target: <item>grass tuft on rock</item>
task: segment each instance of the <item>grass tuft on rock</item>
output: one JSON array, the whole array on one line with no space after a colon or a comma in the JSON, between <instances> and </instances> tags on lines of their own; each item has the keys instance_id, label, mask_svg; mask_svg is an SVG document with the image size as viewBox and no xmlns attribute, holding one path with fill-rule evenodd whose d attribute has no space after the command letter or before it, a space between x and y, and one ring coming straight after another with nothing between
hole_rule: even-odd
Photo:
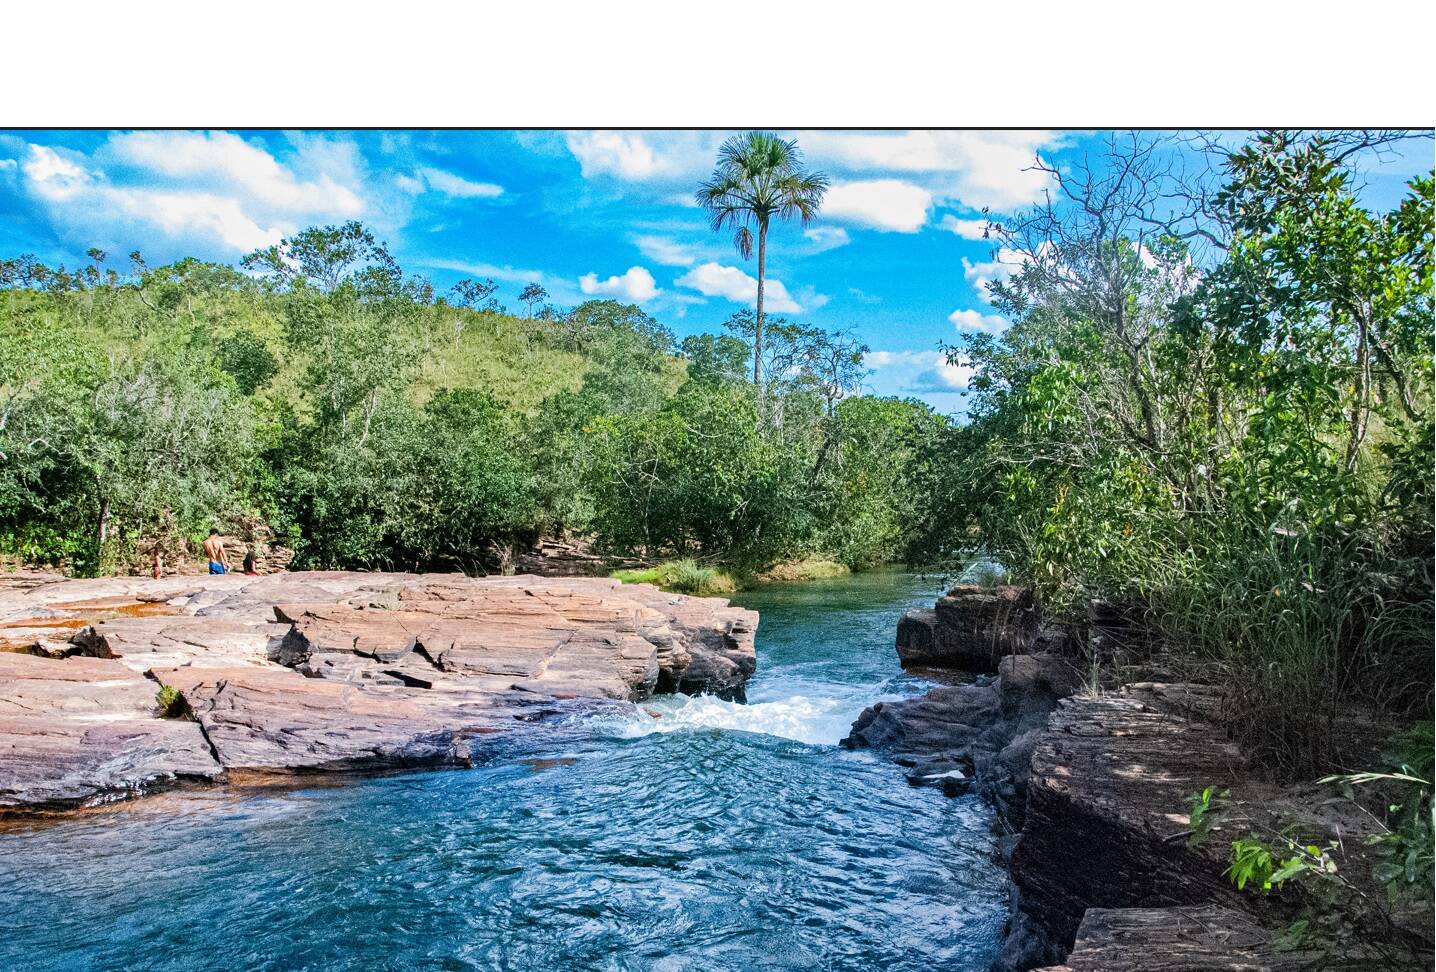
<instances>
[{"instance_id":1,"label":"grass tuft on rock","mask_svg":"<svg viewBox=\"0 0 1436 972\"><path fill-rule=\"evenodd\" d=\"M190 707L183 693L168 685L160 687L156 697L160 716L164 718L184 718L190 713Z\"/></svg>"}]
</instances>

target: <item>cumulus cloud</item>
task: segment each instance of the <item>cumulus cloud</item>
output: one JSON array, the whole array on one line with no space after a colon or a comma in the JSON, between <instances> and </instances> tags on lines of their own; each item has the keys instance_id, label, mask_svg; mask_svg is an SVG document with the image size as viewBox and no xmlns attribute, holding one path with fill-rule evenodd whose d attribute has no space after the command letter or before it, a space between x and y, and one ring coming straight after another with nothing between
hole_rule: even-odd
<instances>
[{"instance_id":1,"label":"cumulus cloud","mask_svg":"<svg viewBox=\"0 0 1436 972\"><path fill-rule=\"evenodd\" d=\"M736 303L752 304L756 300L757 280L738 268L713 262L708 262L695 267L675 281L675 285L695 290L704 295L721 297ZM765 281L765 311L793 313L802 313L805 308L792 298L781 281L768 277Z\"/></svg>"},{"instance_id":2,"label":"cumulus cloud","mask_svg":"<svg viewBox=\"0 0 1436 972\"><path fill-rule=\"evenodd\" d=\"M1046 131L977 131L945 132L920 130L903 132L806 132L799 137L811 159L860 171L922 173L930 177L933 190L972 209L988 208L1008 211L1040 201L1052 182L1051 177L1032 168L1037 152L1060 145L1060 135Z\"/></svg>"},{"instance_id":3,"label":"cumulus cloud","mask_svg":"<svg viewBox=\"0 0 1436 972\"><path fill-rule=\"evenodd\" d=\"M652 299L660 293L650 272L641 266L632 266L624 274L611 276L605 280L599 280L597 273L589 273L579 279L580 290L587 295L614 296L641 303Z\"/></svg>"},{"instance_id":4,"label":"cumulus cloud","mask_svg":"<svg viewBox=\"0 0 1436 972\"><path fill-rule=\"evenodd\" d=\"M584 177L609 176L628 181L660 180L692 175L711 169L722 134L707 132L645 132L596 131L565 133L567 147L578 160Z\"/></svg>"},{"instance_id":5,"label":"cumulus cloud","mask_svg":"<svg viewBox=\"0 0 1436 972\"><path fill-rule=\"evenodd\" d=\"M652 235L643 235L635 238L633 242L647 259L664 266L692 266L698 259L697 247L679 242L667 237Z\"/></svg>"},{"instance_id":6,"label":"cumulus cloud","mask_svg":"<svg viewBox=\"0 0 1436 972\"><path fill-rule=\"evenodd\" d=\"M391 196L366 184L364 161L353 141L303 133L288 136L282 158L260 143L229 132L116 132L88 153L39 144L21 145L16 185L61 236L80 246L159 248L163 252L185 251L224 257L269 245L303 226L319 222L361 218L380 229L403 222L391 205L404 197L392 179L383 183Z\"/></svg>"},{"instance_id":7,"label":"cumulus cloud","mask_svg":"<svg viewBox=\"0 0 1436 972\"><path fill-rule=\"evenodd\" d=\"M874 370L896 369L907 373L910 377L906 386L906 391L933 393L958 393L967 391L976 370L968 363L949 364L945 353L937 351L869 351L864 357L864 366Z\"/></svg>"},{"instance_id":8,"label":"cumulus cloud","mask_svg":"<svg viewBox=\"0 0 1436 972\"><path fill-rule=\"evenodd\" d=\"M111 135L101 154L102 160L133 166L168 179L204 182L215 188L226 187L240 195L285 212L330 212L351 216L360 214L365 206L356 192L326 173L309 180L299 179L291 169L279 163L270 153L231 132L144 131Z\"/></svg>"},{"instance_id":9,"label":"cumulus cloud","mask_svg":"<svg viewBox=\"0 0 1436 972\"><path fill-rule=\"evenodd\" d=\"M1006 319L996 315L981 313L975 310L967 309L959 309L952 312L948 318L959 331L976 331L995 335L1003 332L1010 325Z\"/></svg>"},{"instance_id":10,"label":"cumulus cloud","mask_svg":"<svg viewBox=\"0 0 1436 972\"><path fill-rule=\"evenodd\" d=\"M909 233L918 231L925 224L932 201L932 192L914 184L895 179L880 179L832 184L824 198L823 214L828 217L880 230Z\"/></svg>"},{"instance_id":11,"label":"cumulus cloud","mask_svg":"<svg viewBox=\"0 0 1436 972\"><path fill-rule=\"evenodd\" d=\"M970 240L984 240L988 222L983 219L961 219L950 213L944 215L939 224L940 228L947 230L962 238Z\"/></svg>"},{"instance_id":12,"label":"cumulus cloud","mask_svg":"<svg viewBox=\"0 0 1436 972\"><path fill-rule=\"evenodd\" d=\"M199 236L216 240L232 250L245 251L270 245L282 238L288 227L284 225L261 225L243 211L238 199L201 191L171 191L141 188L122 188L109 185L101 175L45 146L31 145L21 168L29 193L56 214L75 214L77 221L69 225L89 224L87 217L99 217L103 223L142 223L171 236Z\"/></svg>"}]
</instances>

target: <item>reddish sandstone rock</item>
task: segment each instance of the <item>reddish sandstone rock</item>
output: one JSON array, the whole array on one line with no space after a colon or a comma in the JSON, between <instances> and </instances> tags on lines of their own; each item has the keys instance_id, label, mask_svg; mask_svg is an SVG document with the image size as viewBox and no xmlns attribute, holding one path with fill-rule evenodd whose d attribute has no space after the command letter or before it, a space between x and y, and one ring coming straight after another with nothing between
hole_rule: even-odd
<instances>
[{"instance_id":1,"label":"reddish sandstone rock","mask_svg":"<svg viewBox=\"0 0 1436 972\"><path fill-rule=\"evenodd\" d=\"M81 657L53 659L17 654L0 654L0 814L66 809L151 790L184 779L212 780L222 774L197 724L160 718L156 707L157 684L116 661Z\"/></svg>"},{"instance_id":2,"label":"reddish sandstone rock","mask_svg":"<svg viewBox=\"0 0 1436 972\"><path fill-rule=\"evenodd\" d=\"M264 576L131 577L68 581L45 576L0 585L0 624L72 632L68 641L54 641L49 653L93 656L50 659L0 654L0 695L0 810L70 806L139 791L167 780L213 777L225 770L284 772L469 763L474 740L557 711L556 700L640 700L658 690L738 694L754 668L755 614L718 599L685 597L605 578L472 578L456 574L302 572ZM160 682L184 694L194 721L158 719L154 698Z\"/></svg>"}]
</instances>

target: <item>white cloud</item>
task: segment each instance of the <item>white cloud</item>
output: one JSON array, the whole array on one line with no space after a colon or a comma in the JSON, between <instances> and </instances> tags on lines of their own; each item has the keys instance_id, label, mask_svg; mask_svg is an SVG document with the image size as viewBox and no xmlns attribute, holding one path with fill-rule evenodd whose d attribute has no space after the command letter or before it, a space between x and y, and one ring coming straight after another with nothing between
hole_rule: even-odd
<instances>
[{"instance_id":1,"label":"white cloud","mask_svg":"<svg viewBox=\"0 0 1436 972\"><path fill-rule=\"evenodd\" d=\"M737 303L752 304L756 301L757 280L738 268L708 262L697 266L676 280L675 285L694 289L707 296L718 296ZM790 313L802 313L804 308L792 298L781 281L768 277L765 281L765 310Z\"/></svg>"},{"instance_id":2,"label":"white cloud","mask_svg":"<svg viewBox=\"0 0 1436 972\"><path fill-rule=\"evenodd\" d=\"M808 253L812 254L819 253L847 245L851 240L846 230L841 227L815 226L804 229L804 236L809 242Z\"/></svg>"},{"instance_id":3,"label":"white cloud","mask_svg":"<svg viewBox=\"0 0 1436 972\"><path fill-rule=\"evenodd\" d=\"M504 191L502 187L496 184L471 181L452 173L433 167L423 167L418 172L429 188L450 196L461 198L491 198L501 196Z\"/></svg>"},{"instance_id":4,"label":"white cloud","mask_svg":"<svg viewBox=\"0 0 1436 972\"><path fill-rule=\"evenodd\" d=\"M666 237L650 235L636 237L633 241L645 258L665 266L690 266L697 262L697 247L679 242Z\"/></svg>"},{"instance_id":5,"label":"white cloud","mask_svg":"<svg viewBox=\"0 0 1436 972\"><path fill-rule=\"evenodd\" d=\"M946 198L958 199L972 209L991 208L1005 212L1040 201L1052 182L1049 176L1032 168L1037 152L1060 145L1060 135L1045 131L974 131L946 132L917 130L904 132L807 132L800 135L802 145L815 162L840 165L855 171L923 173L933 176L932 189Z\"/></svg>"},{"instance_id":6,"label":"white cloud","mask_svg":"<svg viewBox=\"0 0 1436 972\"><path fill-rule=\"evenodd\" d=\"M605 280L599 280L597 273L589 273L579 279L580 290L586 295L615 296L639 303L652 299L660 293L650 272L641 266L635 266L628 269L624 274L611 276Z\"/></svg>"},{"instance_id":7,"label":"white cloud","mask_svg":"<svg viewBox=\"0 0 1436 972\"><path fill-rule=\"evenodd\" d=\"M916 232L924 225L932 200L932 193L921 187L895 178L832 184L823 201L823 212L825 216L885 231Z\"/></svg>"},{"instance_id":8,"label":"white cloud","mask_svg":"<svg viewBox=\"0 0 1436 972\"><path fill-rule=\"evenodd\" d=\"M912 375L906 390L920 392L952 393L967 391L976 370L967 363L950 364L945 353L938 351L869 351L864 357L864 366L875 370L902 369Z\"/></svg>"},{"instance_id":9,"label":"white cloud","mask_svg":"<svg viewBox=\"0 0 1436 972\"><path fill-rule=\"evenodd\" d=\"M106 143L101 159L129 165L172 179L199 181L215 188L225 187L280 211L296 213L323 212L351 216L361 213L365 207L357 193L328 174L303 181L265 150L230 132L152 131L112 134Z\"/></svg>"},{"instance_id":10,"label":"white cloud","mask_svg":"<svg viewBox=\"0 0 1436 972\"><path fill-rule=\"evenodd\" d=\"M99 174L45 146L31 145L22 169L29 192L50 207L58 222L69 214L78 214L80 218L67 224L72 227L91 224L85 217L97 218L104 224L137 223L157 228L169 236L197 236L219 241L232 250L247 251L276 243L290 227L283 224L262 226L244 212L239 200L207 192L114 187L105 182Z\"/></svg>"},{"instance_id":11,"label":"white cloud","mask_svg":"<svg viewBox=\"0 0 1436 972\"><path fill-rule=\"evenodd\" d=\"M995 335L1003 332L1010 325L1006 319L996 315L983 314L975 310L967 309L959 309L952 312L948 318L959 331L976 331Z\"/></svg>"},{"instance_id":12,"label":"white cloud","mask_svg":"<svg viewBox=\"0 0 1436 972\"><path fill-rule=\"evenodd\" d=\"M990 283L1003 281L1018 269L1028 260L1022 251L1004 247L999 249L992 260L974 263L964 256L961 261L964 271L964 277L972 284L979 294L985 297Z\"/></svg>"},{"instance_id":13,"label":"white cloud","mask_svg":"<svg viewBox=\"0 0 1436 972\"><path fill-rule=\"evenodd\" d=\"M362 156L353 140L299 132L284 136L288 149L282 160L259 143L228 132L114 132L90 154L37 144L25 146L19 181L20 190L37 202L58 234L78 246L132 247L172 254L178 251L223 258L271 244L307 224L361 218L378 230L400 226L407 217L407 195L393 177L369 186Z\"/></svg>"},{"instance_id":14,"label":"white cloud","mask_svg":"<svg viewBox=\"0 0 1436 972\"><path fill-rule=\"evenodd\" d=\"M940 228L947 230L962 238L970 240L984 240L988 222L984 219L961 219L950 213L944 215L939 224Z\"/></svg>"},{"instance_id":15,"label":"white cloud","mask_svg":"<svg viewBox=\"0 0 1436 972\"><path fill-rule=\"evenodd\" d=\"M566 133L566 146L579 161L584 178L605 175L629 181L657 180L699 174L712 168L722 133L702 132L644 132L595 131Z\"/></svg>"}]
</instances>

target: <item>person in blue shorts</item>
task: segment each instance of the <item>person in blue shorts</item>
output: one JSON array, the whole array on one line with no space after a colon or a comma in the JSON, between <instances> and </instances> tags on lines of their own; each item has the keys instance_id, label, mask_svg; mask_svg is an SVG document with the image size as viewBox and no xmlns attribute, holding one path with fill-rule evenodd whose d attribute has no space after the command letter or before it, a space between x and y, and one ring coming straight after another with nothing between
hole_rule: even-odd
<instances>
[{"instance_id":1,"label":"person in blue shorts","mask_svg":"<svg viewBox=\"0 0 1436 972\"><path fill-rule=\"evenodd\" d=\"M228 570L227 556L224 546L217 529L212 528L207 539L204 543L203 547L209 561L208 566L210 574L225 574Z\"/></svg>"}]
</instances>

